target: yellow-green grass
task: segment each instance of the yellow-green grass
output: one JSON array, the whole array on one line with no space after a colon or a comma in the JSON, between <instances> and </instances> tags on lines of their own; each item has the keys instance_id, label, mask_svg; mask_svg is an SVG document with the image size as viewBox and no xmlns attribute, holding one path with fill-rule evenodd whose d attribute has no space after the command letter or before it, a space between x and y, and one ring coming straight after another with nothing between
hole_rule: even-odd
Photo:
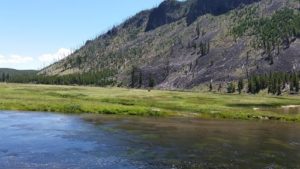
<instances>
[{"instance_id":1,"label":"yellow-green grass","mask_svg":"<svg viewBox=\"0 0 300 169\"><path fill-rule=\"evenodd\" d=\"M150 92L143 90L116 88L83 87L67 86L35 85L27 84L1 84L0 85L0 110L7 110L36 111L50 112L73 113L113 114L124 115L155 116L176 116L202 118L216 118L239 119L266 119L288 121L300 121L300 114L290 114L274 111L271 109L285 105L300 105L300 96L289 96L251 95L245 94L241 95L235 94L217 94L193 91L187 92L153 90ZM265 108L263 109L253 110L256 108Z\"/></svg>"}]
</instances>

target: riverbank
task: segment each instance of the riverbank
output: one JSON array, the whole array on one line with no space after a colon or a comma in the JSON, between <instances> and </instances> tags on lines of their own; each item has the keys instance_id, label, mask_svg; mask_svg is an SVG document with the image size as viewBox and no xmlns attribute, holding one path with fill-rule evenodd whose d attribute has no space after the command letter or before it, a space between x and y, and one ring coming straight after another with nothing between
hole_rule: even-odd
<instances>
[{"instance_id":1,"label":"riverbank","mask_svg":"<svg viewBox=\"0 0 300 169\"><path fill-rule=\"evenodd\" d=\"M144 90L117 88L84 87L64 86L38 85L24 84L0 84L0 110L7 110L34 111L70 113L114 114L121 115L152 116L175 116L201 118L207 119L215 118L219 119L268 120L295 121L300 121L300 113L297 108L297 105L300 105L300 96L282 96L260 95L234 95L192 92L164 91L154 90L150 92ZM285 107L293 104L293 111L287 111Z\"/></svg>"}]
</instances>

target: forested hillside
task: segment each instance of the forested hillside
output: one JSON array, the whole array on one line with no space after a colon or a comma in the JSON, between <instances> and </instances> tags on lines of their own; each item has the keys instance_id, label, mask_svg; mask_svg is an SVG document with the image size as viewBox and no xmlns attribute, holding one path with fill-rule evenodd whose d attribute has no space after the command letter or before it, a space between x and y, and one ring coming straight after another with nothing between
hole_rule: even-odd
<instances>
[{"instance_id":1,"label":"forested hillside","mask_svg":"<svg viewBox=\"0 0 300 169\"><path fill-rule=\"evenodd\" d=\"M85 45L68 57L41 70L39 75L58 79L52 81L61 82L64 77L70 78L82 85L84 75L103 74L99 76L93 76L95 84L107 84L137 88L142 88L154 86L158 88L174 89L179 88L192 88L204 84L213 83L212 87L219 86L226 88L228 82L237 83L239 79L249 80L254 76L280 73L292 75L300 71L300 42L299 35L300 29L299 0L226 0L222 1L212 0L192 0L184 1L166 0L156 8L141 12L93 40L88 40Z\"/></svg>"}]
</instances>

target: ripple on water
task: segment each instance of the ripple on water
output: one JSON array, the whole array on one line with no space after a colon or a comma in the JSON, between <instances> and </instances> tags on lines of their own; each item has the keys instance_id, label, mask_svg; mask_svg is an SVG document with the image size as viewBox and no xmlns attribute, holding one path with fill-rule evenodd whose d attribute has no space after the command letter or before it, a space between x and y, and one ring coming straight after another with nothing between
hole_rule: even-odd
<instances>
[{"instance_id":1,"label":"ripple on water","mask_svg":"<svg viewBox=\"0 0 300 169\"><path fill-rule=\"evenodd\" d=\"M97 168L128 169L145 168L149 169L188 168L266 168L270 167L287 168L297 168L300 164L300 137L297 133L300 129L299 124L267 122L225 121L177 119L136 118L128 117L99 116L93 123L83 120L79 117L47 113L41 113L1 112L0 117L0 161L1 167L10 169L21 168L28 168L32 169L39 168L52 169L59 168Z\"/></svg>"}]
</instances>

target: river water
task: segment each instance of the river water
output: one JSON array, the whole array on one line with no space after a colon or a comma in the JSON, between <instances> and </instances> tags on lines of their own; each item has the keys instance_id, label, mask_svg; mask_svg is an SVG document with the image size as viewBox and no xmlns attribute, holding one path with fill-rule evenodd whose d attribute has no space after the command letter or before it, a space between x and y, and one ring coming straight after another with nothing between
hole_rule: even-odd
<instances>
[{"instance_id":1,"label":"river water","mask_svg":"<svg viewBox=\"0 0 300 169\"><path fill-rule=\"evenodd\" d=\"M291 123L260 121L226 121L165 118L147 118L103 116L75 116L47 113L15 112L3 110L0 114L0 168L9 169L81 169L143 169L147 169L212 168L252 169L260 168L264 169L281 168L292 169L300 168L300 125L296 123Z\"/></svg>"}]
</instances>

